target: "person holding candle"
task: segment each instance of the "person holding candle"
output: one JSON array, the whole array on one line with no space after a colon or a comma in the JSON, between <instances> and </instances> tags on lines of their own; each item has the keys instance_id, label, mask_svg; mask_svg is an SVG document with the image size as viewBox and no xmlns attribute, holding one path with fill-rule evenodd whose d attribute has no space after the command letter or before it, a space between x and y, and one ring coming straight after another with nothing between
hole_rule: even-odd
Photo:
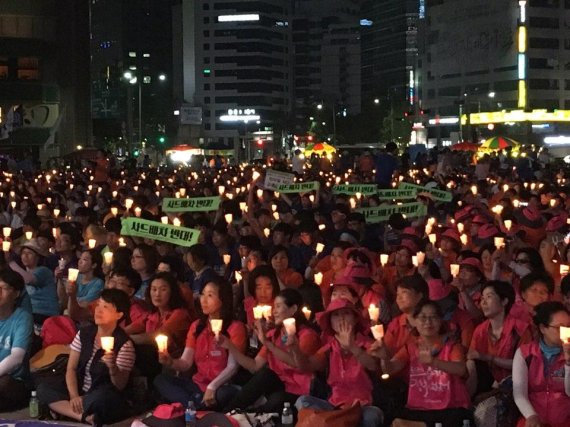
<instances>
[{"instance_id":1,"label":"person holding candle","mask_svg":"<svg viewBox=\"0 0 570 427\"><path fill-rule=\"evenodd\" d=\"M144 243L137 244L132 252L131 261L131 266L141 277L141 286L135 295L135 297L143 300L145 299L146 291L154 276L158 263L158 254L155 248Z\"/></svg>"},{"instance_id":2,"label":"person holding candle","mask_svg":"<svg viewBox=\"0 0 570 427\"><path fill-rule=\"evenodd\" d=\"M480 260L474 257L466 257L460 261L459 268L459 275L453 279L452 284L459 292L459 308L468 312L472 319L476 322L482 320L483 315L479 307L479 303L481 296L481 287L485 280L482 266Z\"/></svg>"},{"instance_id":3,"label":"person holding candle","mask_svg":"<svg viewBox=\"0 0 570 427\"><path fill-rule=\"evenodd\" d=\"M370 353L381 360L381 372L392 375L409 366L409 384L408 397L406 406L392 423L392 427L416 427L441 423L443 427L458 427L466 419L473 422L470 399L464 380L467 373L464 350L461 345L447 335L441 309L437 303L427 300L419 302L414 312L414 321L416 333L408 343L393 356L389 354L383 341L375 341L370 348Z\"/></svg>"},{"instance_id":4,"label":"person holding candle","mask_svg":"<svg viewBox=\"0 0 570 427\"><path fill-rule=\"evenodd\" d=\"M273 269L266 265L261 265L253 270L249 276L247 285L249 296L243 299L243 304L238 304L238 309L243 306L243 311L238 314L238 318L246 323L249 328L253 328L255 319L253 309L257 305L268 305L273 306L273 303L280 290L277 278Z\"/></svg>"},{"instance_id":5,"label":"person holding candle","mask_svg":"<svg viewBox=\"0 0 570 427\"><path fill-rule=\"evenodd\" d=\"M370 376L377 371L378 367L377 361L367 351L373 342L367 335L367 322L356 307L349 300L339 299L330 303L325 312L319 317L318 322L324 334L331 338L324 340L328 343L320 348L316 354L310 357L305 356L300 352L293 353L300 367L310 371L326 373L326 382L330 388L330 394L326 400L308 395L303 395L296 401L295 405L298 411L305 408L311 408L319 410L332 410L336 407L353 406L357 401L362 407L361 419L358 426L365 427L381 426L383 417L382 410L372 405L372 394L373 384Z\"/></svg>"},{"instance_id":6,"label":"person holding candle","mask_svg":"<svg viewBox=\"0 0 570 427\"><path fill-rule=\"evenodd\" d=\"M20 258L23 268L17 262L13 261L9 262L9 266L23 277L26 284L26 291L31 300L34 323L41 325L48 317L59 314L59 305L55 279L52 272L47 267L43 266L43 261L48 254L42 250L34 238L24 243L21 250Z\"/></svg>"},{"instance_id":7,"label":"person holding candle","mask_svg":"<svg viewBox=\"0 0 570 427\"><path fill-rule=\"evenodd\" d=\"M117 289L105 289L101 294L94 315L95 324L81 328L73 340L65 377L58 382L40 382L37 386L38 399L55 413L85 423L100 426L117 422L130 416L130 409L123 393L127 386L135 360L135 352L133 344L126 333L118 325L129 312L129 298L125 293ZM113 348L106 352L102 345L103 337L113 337Z\"/></svg>"},{"instance_id":8,"label":"person holding candle","mask_svg":"<svg viewBox=\"0 0 570 427\"><path fill-rule=\"evenodd\" d=\"M314 271L323 273L322 280L320 286L324 306L326 307L330 301L330 293L329 289L337 277L341 275L346 265L347 261L344 256L344 252L351 247L349 243L340 241L335 243L329 256L327 256L322 259L314 266Z\"/></svg>"},{"instance_id":9,"label":"person holding candle","mask_svg":"<svg viewBox=\"0 0 570 427\"><path fill-rule=\"evenodd\" d=\"M67 306L68 314L75 322L80 322L88 320L92 318L92 312L88 307L98 299L100 294L104 287L102 267L102 257L100 251L94 249L83 251L79 259L78 267L79 273L75 283L68 282L64 290L66 299L62 301Z\"/></svg>"},{"instance_id":10,"label":"person holding candle","mask_svg":"<svg viewBox=\"0 0 570 427\"><path fill-rule=\"evenodd\" d=\"M570 425L570 356L570 343L561 341L560 334L560 328L570 326L570 315L561 302L545 302L538 305L535 310L534 323L539 332L538 338L529 343L521 345L514 355L512 372L513 380L513 391L515 402L522 415L516 427L564 427Z\"/></svg>"},{"instance_id":11,"label":"person holding candle","mask_svg":"<svg viewBox=\"0 0 570 427\"><path fill-rule=\"evenodd\" d=\"M187 334L185 347L181 356L175 359L167 352L159 353L159 362L175 371L185 372L195 366L196 372L191 378L166 374L158 375L154 382L155 388L163 399L168 402L178 402L185 405L191 400L200 408L223 408L238 390L230 382L237 371L238 367L234 357L220 344L225 341L231 342L239 353L244 353L247 343L247 333L244 324L233 319L233 296L232 287L220 278L216 278L207 283L200 296L200 303L202 310L202 316L191 324ZM222 329L217 340L213 331L210 319L222 319Z\"/></svg>"},{"instance_id":12,"label":"person holding candle","mask_svg":"<svg viewBox=\"0 0 570 427\"><path fill-rule=\"evenodd\" d=\"M283 289L274 301L273 311L274 327L267 331L265 320L256 320L256 332L259 341L263 346L255 358L248 357L237 347L227 339L221 339L220 345L228 349L238 363L254 375L236 396L225 407L225 412L235 408L246 409L253 405L260 397L265 396L266 402L255 410L261 412L280 412L285 401L290 402L292 406L299 396L309 394L309 390L312 376L311 372L301 369L298 365L294 353L301 353L308 357L314 355L320 347L320 340L317 332L310 326L302 311L303 302L301 294L297 290L291 289ZM287 334L284 324L285 319L294 319L295 334Z\"/></svg>"},{"instance_id":13,"label":"person holding candle","mask_svg":"<svg viewBox=\"0 0 570 427\"><path fill-rule=\"evenodd\" d=\"M382 268L382 278L381 283L384 290L389 301L392 302L395 297L395 284L397 280L407 276L413 275L416 271L416 267L412 264L412 256L416 255L417 251L417 246L410 241L404 241L401 245L396 248L393 253L393 265L387 265Z\"/></svg>"}]
</instances>

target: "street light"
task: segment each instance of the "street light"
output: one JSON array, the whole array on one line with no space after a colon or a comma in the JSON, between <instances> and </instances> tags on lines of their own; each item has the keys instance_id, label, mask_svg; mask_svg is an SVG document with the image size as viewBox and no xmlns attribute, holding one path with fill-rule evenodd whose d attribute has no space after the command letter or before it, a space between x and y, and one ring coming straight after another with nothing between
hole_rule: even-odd
<instances>
[{"instance_id":1,"label":"street light","mask_svg":"<svg viewBox=\"0 0 570 427\"><path fill-rule=\"evenodd\" d=\"M332 113L333 133L333 141L332 139L333 146L336 142L336 114L335 105L333 101L332 106ZM317 110L322 110L324 107L323 103L321 103L317 104ZM323 122L323 127L325 124L325 122Z\"/></svg>"}]
</instances>

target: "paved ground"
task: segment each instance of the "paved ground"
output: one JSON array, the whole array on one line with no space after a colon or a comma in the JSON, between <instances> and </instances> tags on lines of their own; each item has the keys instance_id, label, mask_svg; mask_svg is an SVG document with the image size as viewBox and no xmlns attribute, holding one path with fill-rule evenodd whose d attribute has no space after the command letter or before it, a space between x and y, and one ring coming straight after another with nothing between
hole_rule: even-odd
<instances>
[{"instance_id":1,"label":"paved ground","mask_svg":"<svg viewBox=\"0 0 570 427\"><path fill-rule=\"evenodd\" d=\"M4 413L0 413L0 419L13 420L25 420L38 421L36 420L31 420L29 417L27 408L17 411ZM131 418L122 422L110 425L110 426L115 427L129 427L134 419L135 418ZM55 421L53 422L59 425L80 426L84 426L86 425L77 422L67 421Z\"/></svg>"}]
</instances>

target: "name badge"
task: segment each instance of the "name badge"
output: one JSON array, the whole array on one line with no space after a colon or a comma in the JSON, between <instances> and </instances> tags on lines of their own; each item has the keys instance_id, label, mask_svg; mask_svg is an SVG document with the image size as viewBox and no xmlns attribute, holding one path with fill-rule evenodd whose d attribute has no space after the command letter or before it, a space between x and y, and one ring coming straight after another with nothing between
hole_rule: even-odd
<instances>
[{"instance_id":1,"label":"name badge","mask_svg":"<svg viewBox=\"0 0 570 427\"><path fill-rule=\"evenodd\" d=\"M222 354L221 350L211 350L210 352L210 356L213 357L220 357Z\"/></svg>"}]
</instances>

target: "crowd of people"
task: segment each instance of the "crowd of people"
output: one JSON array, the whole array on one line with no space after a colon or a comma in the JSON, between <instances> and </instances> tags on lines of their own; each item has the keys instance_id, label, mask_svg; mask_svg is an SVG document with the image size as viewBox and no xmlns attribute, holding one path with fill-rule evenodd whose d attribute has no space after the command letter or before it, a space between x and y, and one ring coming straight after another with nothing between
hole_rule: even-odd
<instances>
[{"instance_id":1,"label":"crowd of people","mask_svg":"<svg viewBox=\"0 0 570 427\"><path fill-rule=\"evenodd\" d=\"M201 169L108 169L101 155L93 168L63 168L34 173L4 172L0 181L0 220L3 253L0 268L0 411L10 411L26 405L33 389L50 417L71 419L98 426L113 423L161 403L193 404L202 411L280 413L287 401L297 414L309 409L328 411L359 406L359 426L462 426L467 421L476 426L561 427L570 425L570 320L570 204L567 169L529 149L515 157L510 150L488 154L475 166L470 155L436 149L414 160L399 156L391 143L380 153L324 163L295 156L294 171L285 159L256 165L215 165ZM198 237L190 246L157 236L134 236L124 228L130 218L192 229ZM221 204L212 210L164 209L163 200L218 196ZM51 346L68 348L65 368L38 376L38 368ZM289 173L296 183L312 183L307 192L281 191L267 180L270 170ZM399 209L411 203L418 208L414 212Z\"/></svg>"}]
</instances>

